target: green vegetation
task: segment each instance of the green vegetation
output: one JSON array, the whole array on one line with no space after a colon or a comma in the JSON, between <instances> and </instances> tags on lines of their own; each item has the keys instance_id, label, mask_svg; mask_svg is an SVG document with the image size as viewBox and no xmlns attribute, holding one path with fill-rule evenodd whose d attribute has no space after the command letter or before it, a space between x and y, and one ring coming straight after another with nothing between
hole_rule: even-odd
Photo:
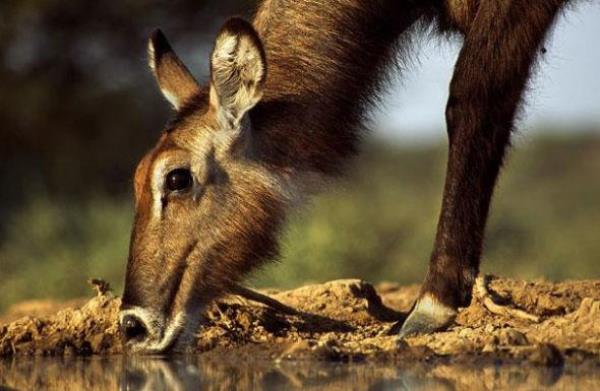
<instances>
[{"instance_id":1,"label":"green vegetation","mask_svg":"<svg viewBox=\"0 0 600 391\"><path fill-rule=\"evenodd\" d=\"M441 146L408 149L377 144L369 146L358 163L353 175L341 185L341 189L323 195L304 213L295 218L286 236L283 262L269 267L255 278L256 284L271 286L293 286L309 281L321 281L334 278L357 277L374 281L390 280L404 283L419 282L425 274L434 237L441 200L447 149ZM555 135L537 139L511 150L507 168L501 177L492 210L482 267L483 271L524 278L544 277L552 280L600 277L600 270L597 266L600 252L600 179L600 137L592 135L564 136Z\"/></svg>"},{"instance_id":2,"label":"green vegetation","mask_svg":"<svg viewBox=\"0 0 600 391\"><path fill-rule=\"evenodd\" d=\"M253 276L252 284L288 287L312 281L358 276L372 281L391 280L407 283L420 281L425 272L438 214L445 166L445 147L441 145L406 148L375 142L368 145L348 177L317 198L303 212L293 215L284 240L282 262L272 264ZM600 218L600 137L596 134L580 134L576 136L545 136L519 146L513 150L498 190L489 227L483 271L524 278L545 277L551 279L600 277L597 265L600 249L598 237ZM29 298L66 298L89 294L85 279L92 276L104 277L120 291L125 266L132 212L131 200L96 196L88 201L49 201L46 197L35 196L5 221L0 246L0 310L13 302Z\"/></svg>"},{"instance_id":3,"label":"green vegetation","mask_svg":"<svg viewBox=\"0 0 600 391\"><path fill-rule=\"evenodd\" d=\"M9 218L5 225L4 237L0 246L0 310L8 304L28 298L66 298L88 295L90 292L85 280L90 277L100 276L120 287L126 261L132 212L128 200L116 201L104 197L93 199L86 203L60 202L52 202L39 198L33 200L18 213Z\"/></svg>"}]
</instances>

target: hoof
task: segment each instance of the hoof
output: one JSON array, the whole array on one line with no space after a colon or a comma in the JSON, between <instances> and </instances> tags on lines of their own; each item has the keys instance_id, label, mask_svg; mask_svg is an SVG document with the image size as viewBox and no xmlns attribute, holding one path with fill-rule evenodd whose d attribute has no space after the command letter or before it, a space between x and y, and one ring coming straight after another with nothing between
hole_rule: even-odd
<instances>
[{"instance_id":1,"label":"hoof","mask_svg":"<svg viewBox=\"0 0 600 391\"><path fill-rule=\"evenodd\" d=\"M457 314L455 309L445 306L429 295L423 295L417 302L402 326L398 334L401 339L422 334L428 334L446 329L454 320Z\"/></svg>"}]
</instances>

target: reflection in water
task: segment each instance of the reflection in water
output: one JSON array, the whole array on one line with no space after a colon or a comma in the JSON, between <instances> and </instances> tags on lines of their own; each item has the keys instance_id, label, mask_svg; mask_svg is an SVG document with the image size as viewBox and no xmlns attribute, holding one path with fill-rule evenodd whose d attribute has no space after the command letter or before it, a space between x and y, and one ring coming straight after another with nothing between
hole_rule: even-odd
<instances>
[{"instance_id":1,"label":"reflection in water","mask_svg":"<svg viewBox=\"0 0 600 391\"><path fill-rule=\"evenodd\" d=\"M448 365L429 367L418 366L410 369L400 369L392 365L374 363L342 364L315 362L277 362L260 361L254 362L235 356L207 357L199 356L160 358L138 357L46 358L36 357L0 361L0 389L37 389L152 390L221 390L272 389L276 390L303 389L336 390L440 390L471 389L497 389L526 390L543 388L558 389L600 389L600 372L574 368L549 368L522 366L469 367Z\"/></svg>"}]
</instances>

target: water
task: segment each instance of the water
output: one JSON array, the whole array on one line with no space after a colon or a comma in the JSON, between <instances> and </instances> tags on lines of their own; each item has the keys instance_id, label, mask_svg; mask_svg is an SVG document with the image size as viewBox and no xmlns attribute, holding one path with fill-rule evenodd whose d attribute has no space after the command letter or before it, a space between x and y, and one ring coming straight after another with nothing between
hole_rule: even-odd
<instances>
[{"instance_id":1,"label":"water","mask_svg":"<svg viewBox=\"0 0 600 391\"><path fill-rule=\"evenodd\" d=\"M567 390L578 389L587 390L600 389L600 372L591 368L548 368L528 366L502 366L472 367L448 365L428 366L418 365L409 369L400 369L396 366L377 363L357 363L353 364L312 362L282 362L254 361L233 356L214 357L194 356L164 359L158 358L130 357L50 358L24 358L0 360L0 388L32 390L45 389L70 390L84 389L106 390L296 390L318 389L323 390L431 390L482 389L533 390L544 389Z\"/></svg>"}]
</instances>

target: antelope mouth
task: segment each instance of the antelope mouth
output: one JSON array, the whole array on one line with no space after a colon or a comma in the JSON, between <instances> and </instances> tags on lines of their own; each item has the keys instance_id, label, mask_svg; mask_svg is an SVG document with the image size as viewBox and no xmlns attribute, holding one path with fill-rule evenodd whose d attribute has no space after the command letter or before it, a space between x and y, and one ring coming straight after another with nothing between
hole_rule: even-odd
<instances>
[{"instance_id":1,"label":"antelope mouth","mask_svg":"<svg viewBox=\"0 0 600 391\"><path fill-rule=\"evenodd\" d=\"M121 311L119 317L125 350L130 353L153 354L167 353L175 350L180 346L183 339L182 336L186 335L186 324L189 323L185 312L179 312L170 319L165 321L161 320L161 317L149 311L139 307L135 307Z\"/></svg>"}]
</instances>

